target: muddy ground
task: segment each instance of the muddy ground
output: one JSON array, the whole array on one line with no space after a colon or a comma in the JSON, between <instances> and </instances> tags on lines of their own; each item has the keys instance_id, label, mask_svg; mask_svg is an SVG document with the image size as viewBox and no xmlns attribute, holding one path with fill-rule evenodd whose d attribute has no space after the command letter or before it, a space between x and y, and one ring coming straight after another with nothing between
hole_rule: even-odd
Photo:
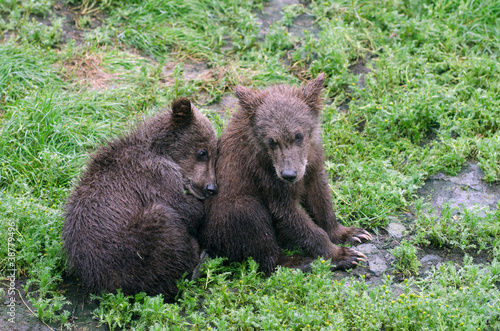
<instances>
[{"instance_id":1,"label":"muddy ground","mask_svg":"<svg viewBox=\"0 0 500 331\"><path fill-rule=\"evenodd\" d=\"M15 323L12 323L9 319L13 318L12 311L8 305L11 302L6 297L0 308L0 331L8 330L17 331L48 331L61 329L59 325L41 322L36 316L36 310L27 298L24 288L26 279L16 281L15 306L14 314ZM98 321L93 319L92 313L98 306L95 302L91 301L88 294L84 293L78 286L76 280L72 278L64 279L63 284L58 288L71 303L71 316L68 322L74 330L108 330L107 326L101 325ZM8 289L2 281L1 286L5 289L6 293Z\"/></svg>"},{"instance_id":2,"label":"muddy ground","mask_svg":"<svg viewBox=\"0 0 500 331\"><path fill-rule=\"evenodd\" d=\"M492 209L497 209L500 198L500 184L487 184L482 179L483 173L478 164L468 162L457 176L449 176L439 173L427 179L425 184L419 191L419 195L425 198L435 209L438 214L443 202L450 202L458 213L463 208L486 207ZM394 258L389 251L400 244L401 240L410 237L409 229L414 216L411 212L392 217L387 229L378 229L373 241L356 247L368 257L367 263L350 272L335 272L336 278L364 275L367 282L374 285L382 283L386 274L392 274ZM35 317L36 312L28 302L24 288L25 280L16 281L15 310L15 324L9 322L10 307L7 297L1 299L6 301L0 304L0 330L55 330L57 326L43 323ZM107 329L92 318L92 311L98 306L76 286L74 279L65 279L61 289L72 304L73 309L70 321L76 330L94 330ZM418 249L417 255L422 265L418 275L423 276L431 267L450 261L461 264L463 260L463 253L452 249L430 247ZM262 13L256 13L261 23L261 34L266 34L271 24L282 19L282 6L292 4L305 5L297 0L272 0L265 4ZM69 7L59 7L57 15L64 15L66 19L64 30L66 40L75 39L77 43L81 42L81 30L74 25L74 12ZM301 37L305 28L315 31L312 17L302 13L295 21L289 32ZM223 112L237 107L236 99L228 92L219 103L201 107L213 109ZM206 65L201 63L184 66L184 74L189 79L197 79L207 73ZM369 70L363 61L351 66L351 71L359 77L358 84L364 84L364 76ZM487 261L485 257L472 255L476 263L482 263ZM340 106L338 111L348 111L348 104ZM0 284L7 293L7 280ZM99 19L92 19L92 25L99 25ZM90 63L92 59L83 59ZM369 61L368 55L364 61Z\"/></svg>"}]
</instances>

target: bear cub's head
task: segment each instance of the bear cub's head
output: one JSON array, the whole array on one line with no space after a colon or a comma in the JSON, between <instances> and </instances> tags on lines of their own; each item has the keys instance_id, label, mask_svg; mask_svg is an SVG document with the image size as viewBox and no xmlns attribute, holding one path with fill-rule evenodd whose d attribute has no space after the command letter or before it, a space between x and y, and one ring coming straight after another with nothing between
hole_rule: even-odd
<instances>
[{"instance_id":1,"label":"bear cub's head","mask_svg":"<svg viewBox=\"0 0 500 331\"><path fill-rule=\"evenodd\" d=\"M247 113L253 130L252 135L257 139L259 147L264 149L271 160L278 178L283 181L293 183L302 179L305 173L309 155L310 145L320 143L319 117L321 106L321 93L325 79L324 74L320 74L317 78L298 88L285 85L278 85L259 91L252 90L241 86L236 87L235 93L243 111Z\"/></svg>"},{"instance_id":2,"label":"bear cub's head","mask_svg":"<svg viewBox=\"0 0 500 331\"><path fill-rule=\"evenodd\" d=\"M215 131L208 119L186 98L181 98L174 101L172 108L173 138L171 142L170 155L178 165L183 176L185 189L191 194L200 199L204 199L212 195L217 193L218 189L216 185L215 170L215 161L217 150L217 136Z\"/></svg>"}]
</instances>

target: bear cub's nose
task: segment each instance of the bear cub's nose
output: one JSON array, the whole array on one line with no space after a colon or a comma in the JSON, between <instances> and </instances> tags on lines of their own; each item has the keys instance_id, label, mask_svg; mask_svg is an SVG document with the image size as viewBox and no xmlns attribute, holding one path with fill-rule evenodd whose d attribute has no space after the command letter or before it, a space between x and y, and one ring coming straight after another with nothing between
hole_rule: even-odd
<instances>
[{"instance_id":1,"label":"bear cub's nose","mask_svg":"<svg viewBox=\"0 0 500 331\"><path fill-rule=\"evenodd\" d=\"M292 182L297 178L297 172L294 170L283 170L281 173L282 178L287 181Z\"/></svg>"},{"instance_id":2,"label":"bear cub's nose","mask_svg":"<svg viewBox=\"0 0 500 331\"><path fill-rule=\"evenodd\" d=\"M205 194L208 196L215 195L218 191L218 189L216 185L212 184L207 184L207 186L205 188Z\"/></svg>"}]
</instances>

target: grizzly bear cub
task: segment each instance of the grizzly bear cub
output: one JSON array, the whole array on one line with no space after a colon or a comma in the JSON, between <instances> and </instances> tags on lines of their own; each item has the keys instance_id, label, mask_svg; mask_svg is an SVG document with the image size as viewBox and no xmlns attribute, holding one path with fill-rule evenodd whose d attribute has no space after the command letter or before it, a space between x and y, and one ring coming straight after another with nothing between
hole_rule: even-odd
<instances>
[{"instance_id":1,"label":"grizzly bear cub","mask_svg":"<svg viewBox=\"0 0 500 331\"><path fill-rule=\"evenodd\" d=\"M332 199L326 174L323 166L324 162L320 130L321 93L325 76L321 75L299 88L280 85L257 91L242 87L236 87L235 93L241 108L233 117L219 141L216 168L216 176L219 187L219 193L205 201L207 219L201 230L201 244L207 248L208 254L227 257L229 261L241 261L251 257L260 264L260 270L269 275L279 265L307 269L307 263L320 256L331 260L337 269L353 268L364 258L363 254L350 248L337 246L333 243L353 243L372 239L371 235L363 229L342 226L337 222L332 206ZM288 257L283 254L283 247L298 246L309 258Z\"/></svg>"},{"instance_id":2,"label":"grizzly bear cub","mask_svg":"<svg viewBox=\"0 0 500 331\"><path fill-rule=\"evenodd\" d=\"M151 295L163 294L167 300L173 299L177 292L176 281L186 273L191 274L201 259L197 237L197 231L204 218L203 199L217 192L215 181L215 159L217 136L208 119L184 97L173 102L172 112L163 112L138 127L135 131L100 148L93 156L79 183L69 197L66 207L63 233L64 247L70 269L89 291L96 293L103 291L113 292L121 288L124 293L131 294L143 291Z\"/></svg>"}]
</instances>

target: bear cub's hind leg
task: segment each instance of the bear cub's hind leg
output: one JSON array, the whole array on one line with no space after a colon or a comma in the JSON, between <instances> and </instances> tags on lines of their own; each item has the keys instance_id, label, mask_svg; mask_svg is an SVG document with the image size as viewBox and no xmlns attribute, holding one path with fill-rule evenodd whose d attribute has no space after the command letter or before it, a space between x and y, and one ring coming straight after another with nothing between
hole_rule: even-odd
<instances>
[{"instance_id":1,"label":"bear cub's hind leg","mask_svg":"<svg viewBox=\"0 0 500 331\"><path fill-rule=\"evenodd\" d=\"M175 211L168 207L160 204L154 204L147 207L133 218L126 228L124 240L127 244L124 256L123 275L124 282L121 286L125 293L136 293L142 291L153 294L165 294L167 298L174 298L178 290L176 283L185 273L192 273L199 261L200 255L199 247L196 239L189 234L184 222ZM131 274L130 269L133 265L135 270L141 270L141 274Z\"/></svg>"}]
</instances>

